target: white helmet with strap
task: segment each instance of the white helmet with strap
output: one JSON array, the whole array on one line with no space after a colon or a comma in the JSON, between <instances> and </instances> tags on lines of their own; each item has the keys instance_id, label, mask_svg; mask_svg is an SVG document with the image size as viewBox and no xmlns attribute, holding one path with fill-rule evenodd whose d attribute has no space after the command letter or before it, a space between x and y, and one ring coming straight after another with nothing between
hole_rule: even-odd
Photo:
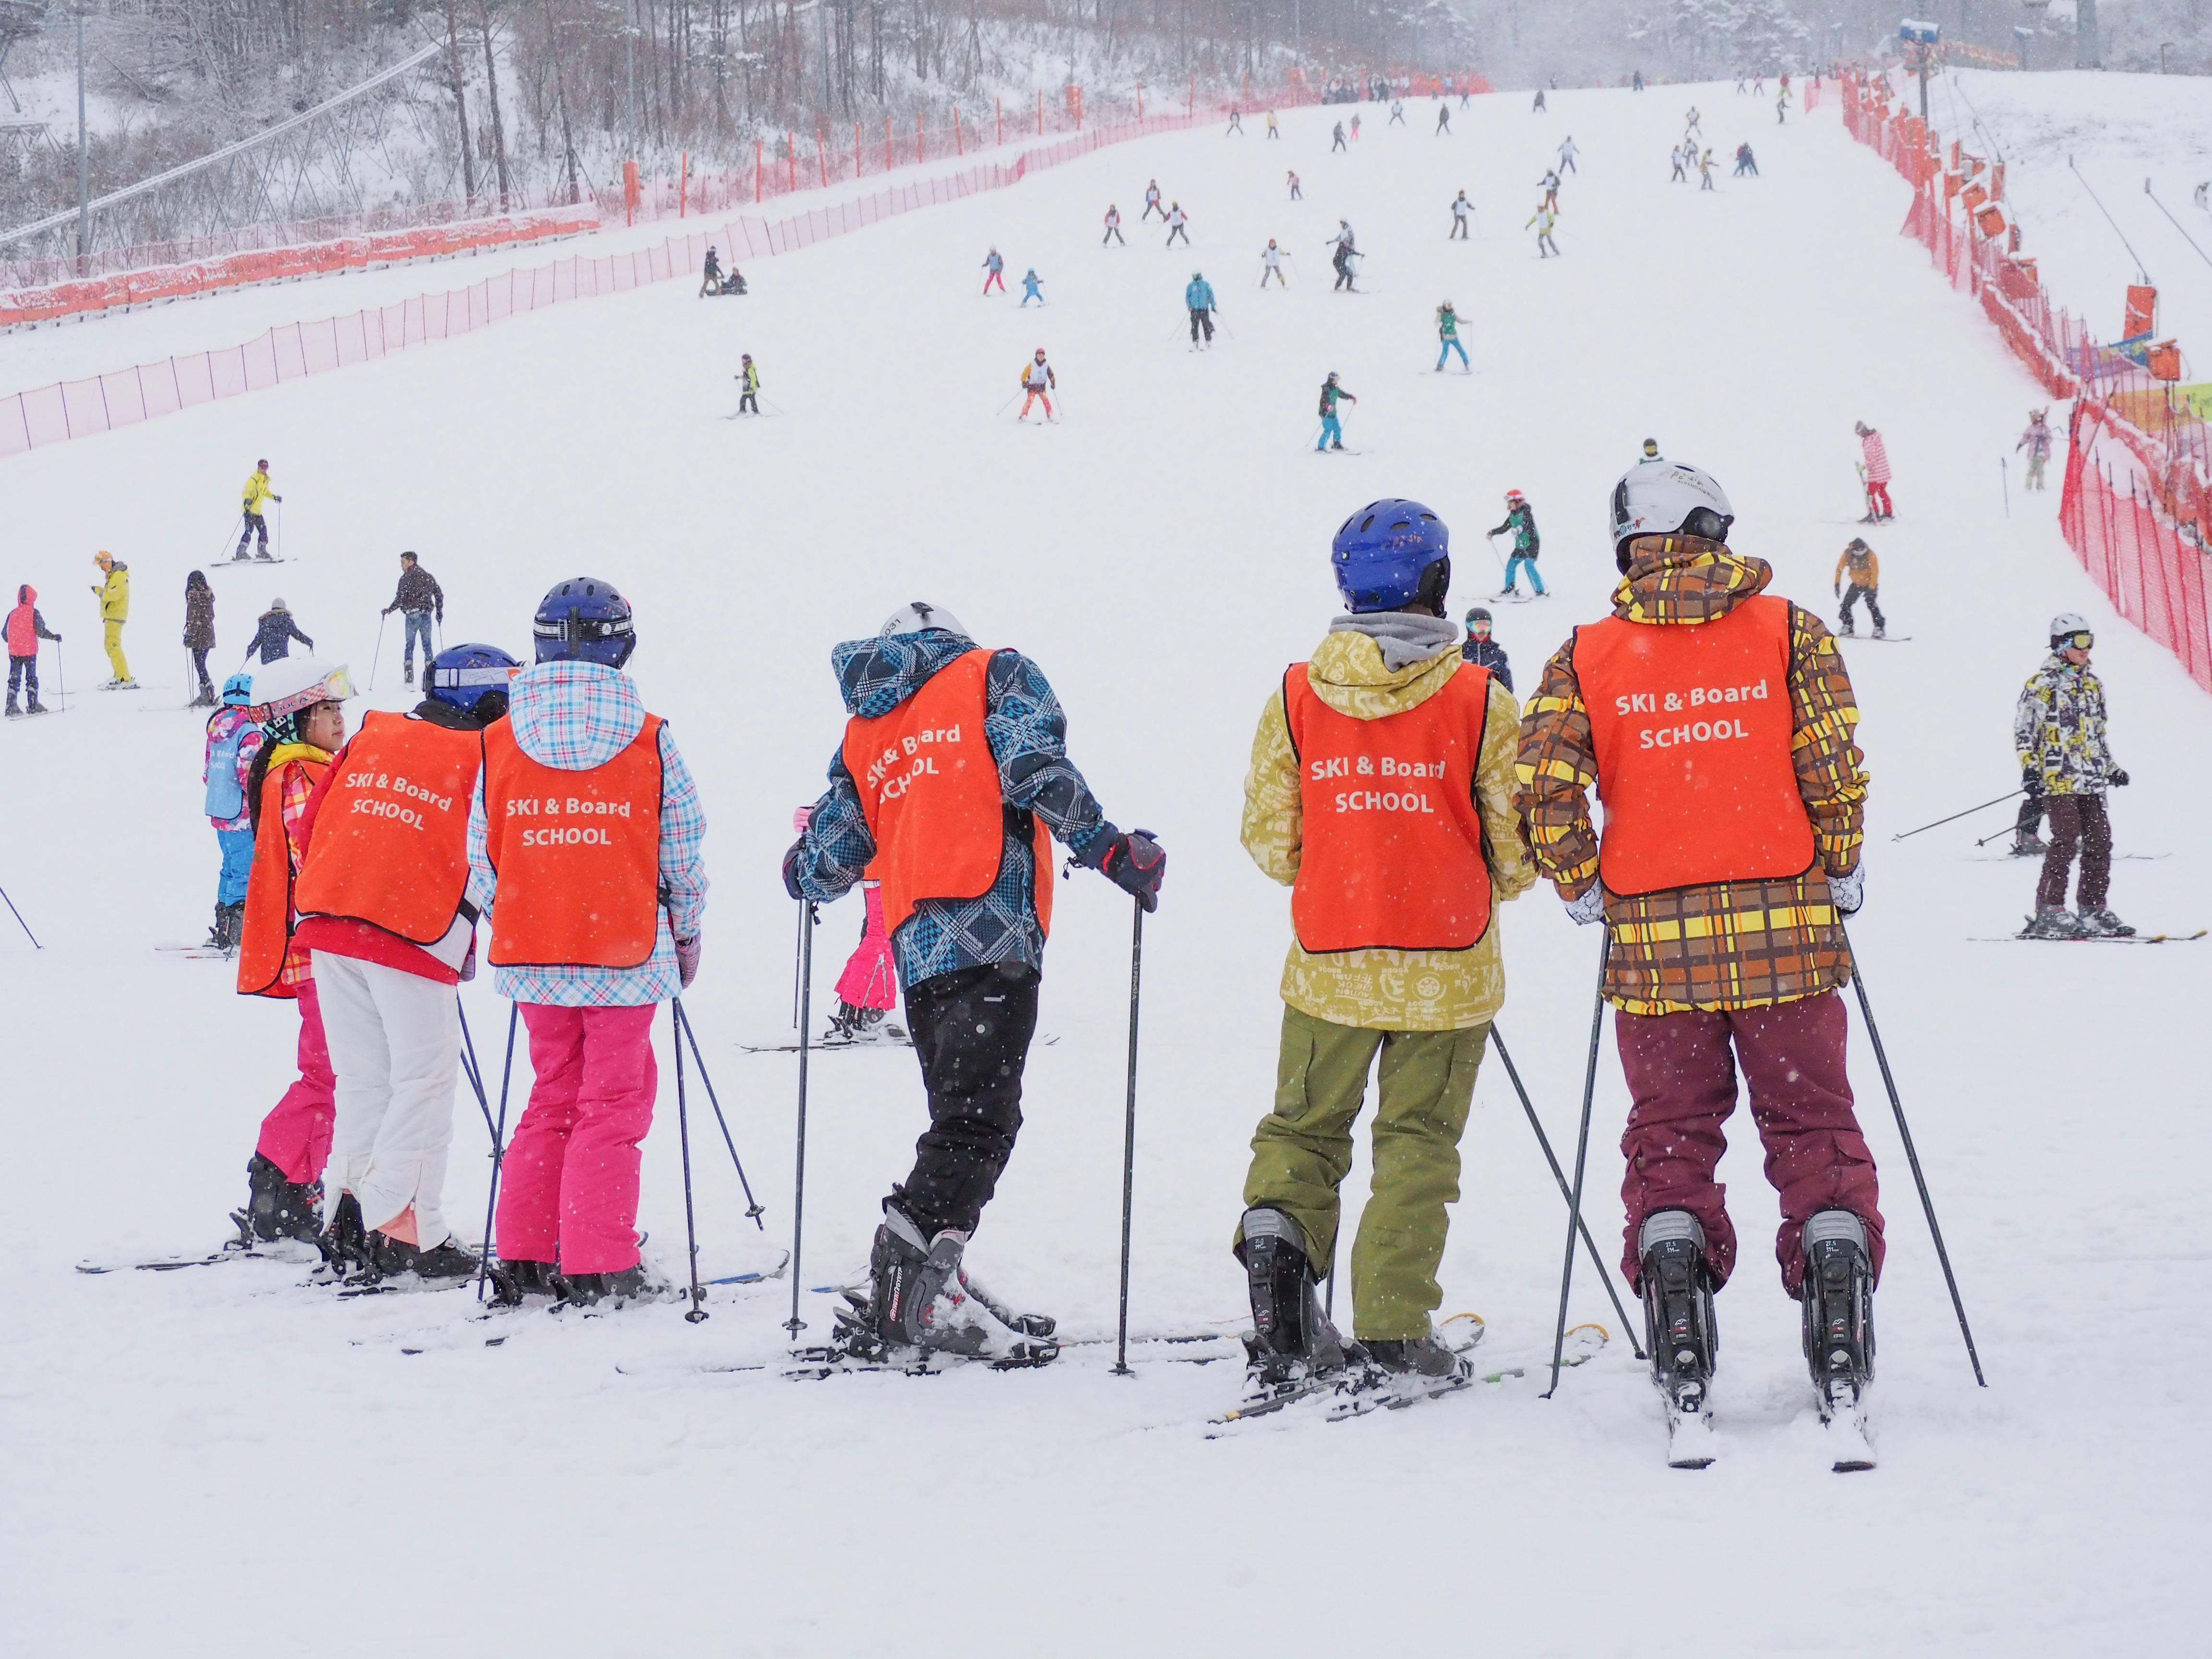
<instances>
[{"instance_id":1,"label":"white helmet with strap","mask_svg":"<svg viewBox=\"0 0 2212 1659\"><path fill-rule=\"evenodd\" d=\"M1618 565L1626 571L1627 542L1638 536L1681 533L1723 543L1734 517L1731 503L1717 481L1697 467L1656 459L1640 462L1620 477L1611 495L1610 531Z\"/></svg>"}]
</instances>

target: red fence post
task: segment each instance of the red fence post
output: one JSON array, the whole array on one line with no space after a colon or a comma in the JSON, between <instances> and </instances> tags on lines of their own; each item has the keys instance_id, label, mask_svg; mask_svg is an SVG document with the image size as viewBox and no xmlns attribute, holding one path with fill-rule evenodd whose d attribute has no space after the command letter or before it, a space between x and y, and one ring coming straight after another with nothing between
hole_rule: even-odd
<instances>
[{"instance_id":1,"label":"red fence post","mask_svg":"<svg viewBox=\"0 0 2212 1659\"><path fill-rule=\"evenodd\" d=\"M756 204L759 204L763 198L762 167L764 144L757 139L756 144L755 193Z\"/></svg>"},{"instance_id":2,"label":"red fence post","mask_svg":"<svg viewBox=\"0 0 2212 1659\"><path fill-rule=\"evenodd\" d=\"M1041 88L1036 93L1036 130L1038 136L1042 137L1043 133L1043 103Z\"/></svg>"},{"instance_id":3,"label":"red fence post","mask_svg":"<svg viewBox=\"0 0 2212 1659\"><path fill-rule=\"evenodd\" d=\"M953 131L956 141L956 155L964 155L964 143L962 134L959 107L957 104L953 106L952 114Z\"/></svg>"},{"instance_id":4,"label":"red fence post","mask_svg":"<svg viewBox=\"0 0 2212 1659\"><path fill-rule=\"evenodd\" d=\"M636 210L640 202L640 183L637 165L634 160L627 160L623 164L624 197L627 225L634 225Z\"/></svg>"},{"instance_id":5,"label":"red fence post","mask_svg":"<svg viewBox=\"0 0 2212 1659\"><path fill-rule=\"evenodd\" d=\"M817 128L817 165L821 186L826 188L828 181L826 167L826 148L822 130Z\"/></svg>"},{"instance_id":6,"label":"red fence post","mask_svg":"<svg viewBox=\"0 0 2212 1659\"><path fill-rule=\"evenodd\" d=\"M996 144L1003 145L1004 140L1003 98L994 98L994 109L996 126Z\"/></svg>"}]
</instances>

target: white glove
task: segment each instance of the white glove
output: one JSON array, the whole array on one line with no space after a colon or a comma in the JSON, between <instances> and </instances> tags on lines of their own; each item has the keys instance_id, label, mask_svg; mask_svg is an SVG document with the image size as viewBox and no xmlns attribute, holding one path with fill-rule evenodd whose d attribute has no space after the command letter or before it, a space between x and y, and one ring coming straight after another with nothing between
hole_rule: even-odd
<instances>
[{"instance_id":1,"label":"white glove","mask_svg":"<svg viewBox=\"0 0 2212 1659\"><path fill-rule=\"evenodd\" d=\"M1565 914L1578 925L1586 925L1601 921L1604 915L1605 892L1601 882L1595 883L1578 898L1565 902Z\"/></svg>"},{"instance_id":2,"label":"white glove","mask_svg":"<svg viewBox=\"0 0 2212 1659\"><path fill-rule=\"evenodd\" d=\"M1863 904L1863 865L1846 875L1829 875L1827 883L1834 904L1841 915L1849 916L1856 914Z\"/></svg>"}]
</instances>

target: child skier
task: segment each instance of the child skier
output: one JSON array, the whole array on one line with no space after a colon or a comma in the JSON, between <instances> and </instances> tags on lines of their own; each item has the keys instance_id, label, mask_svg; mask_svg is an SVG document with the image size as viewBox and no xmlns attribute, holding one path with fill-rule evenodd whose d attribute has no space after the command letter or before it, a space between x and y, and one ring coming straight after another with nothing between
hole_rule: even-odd
<instances>
[{"instance_id":1,"label":"child skier","mask_svg":"<svg viewBox=\"0 0 2212 1659\"><path fill-rule=\"evenodd\" d=\"M1102 239L1102 247L1112 242L1118 242L1126 246L1126 242L1120 229L1121 217L1116 206L1110 204L1104 218L1104 234Z\"/></svg>"},{"instance_id":2,"label":"child skier","mask_svg":"<svg viewBox=\"0 0 2212 1659\"><path fill-rule=\"evenodd\" d=\"M994 246L988 252L983 265L987 274L982 290L983 295L988 295L994 283L1002 295L1006 293L1003 279L1003 259Z\"/></svg>"},{"instance_id":3,"label":"child skier","mask_svg":"<svg viewBox=\"0 0 2212 1659\"><path fill-rule=\"evenodd\" d=\"M1759 176L1758 168L1751 146L1747 142L1740 143L1735 155L1735 166L1733 176L1739 177L1748 175L1753 177Z\"/></svg>"},{"instance_id":4,"label":"child skier","mask_svg":"<svg viewBox=\"0 0 2212 1659\"><path fill-rule=\"evenodd\" d=\"M1272 140L1279 139L1280 135L1275 113L1271 110L1265 114L1267 138Z\"/></svg>"},{"instance_id":5,"label":"child skier","mask_svg":"<svg viewBox=\"0 0 2212 1659\"><path fill-rule=\"evenodd\" d=\"M1470 221L1474 209L1462 187L1450 205L1454 222L1447 239L1469 239Z\"/></svg>"},{"instance_id":6,"label":"child skier","mask_svg":"<svg viewBox=\"0 0 2212 1659\"><path fill-rule=\"evenodd\" d=\"M1321 430L1316 447L1316 452L1328 449L1340 450L1344 448L1338 405L1340 401L1358 402L1357 397L1340 386L1338 372L1330 371L1321 390L1319 407Z\"/></svg>"},{"instance_id":7,"label":"child skier","mask_svg":"<svg viewBox=\"0 0 2212 1659\"><path fill-rule=\"evenodd\" d=\"M1245 136L1241 125L1241 115L1238 108L1231 107L1229 112L1228 127L1224 136Z\"/></svg>"},{"instance_id":8,"label":"child skier","mask_svg":"<svg viewBox=\"0 0 2212 1659\"><path fill-rule=\"evenodd\" d=\"M1190 245L1187 230L1188 216L1177 203L1172 204L1166 218L1170 231L1164 246L1172 246L1179 237L1187 247Z\"/></svg>"},{"instance_id":9,"label":"child skier","mask_svg":"<svg viewBox=\"0 0 2212 1659\"><path fill-rule=\"evenodd\" d=\"M2042 795L2050 825L2050 841L2036 894L2036 912L2021 937L2041 939L2130 936L2135 932L2107 908L2112 841L2105 795L2109 787L2126 787L2130 775L2114 763L2107 739L2106 700L2101 683L2088 665L2094 635L2080 616L2063 612L2049 624L2050 656L2027 682L2015 706L2014 739L2025 784ZM2069 870L2078 850L2081 862L2076 888L2077 914L2065 908Z\"/></svg>"},{"instance_id":10,"label":"child skier","mask_svg":"<svg viewBox=\"0 0 2212 1659\"><path fill-rule=\"evenodd\" d=\"M9 665L5 714L9 718L50 712L39 700L37 659L40 640L52 640L58 645L62 636L48 629L36 606L37 591L27 584L19 585L18 603L7 615L3 630ZM27 693L27 706L18 708L19 685Z\"/></svg>"},{"instance_id":11,"label":"child skier","mask_svg":"<svg viewBox=\"0 0 2212 1659\"><path fill-rule=\"evenodd\" d=\"M1293 171L1288 171L1287 175L1290 199L1293 201L1303 200L1301 185L1297 174Z\"/></svg>"},{"instance_id":12,"label":"child skier","mask_svg":"<svg viewBox=\"0 0 2212 1659\"><path fill-rule=\"evenodd\" d=\"M1863 539L1853 538L1840 556L1831 583L1841 602L1839 615L1839 633L1842 637L1855 636L1853 607L1863 598L1873 623L1875 639L1886 638L1886 623L1878 603L1879 559ZM1848 592L1844 586L1846 574L1850 578Z\"/></svg>"},{"instance_id":13,"label":"child skier","mask_svg":"<svg viewBox=\"0 0 2212 1659\"><path fill-rule=\"evenodd\" d=\"M1471 372L1471 367L1465 349L1458 337L1458 326L1455 310L1448 299L1437 309L1437 324L1441 343L1439 356L1435 367L1436 372L1443 372L1449 354L1457 352L1464 371Z\"/></svg>"},{"instance_id":14,"label":"child skier","mask_svg":"<svg viewBox=\"0 0 2212 1659\"><path fill-rule=\"evenodd\" d=\"M1022 279L1024 293L1018 308L1024 308L1033 301L1043 305L1041 291L1041 279L1032 268L1028 268Z\"/></svg>"},{"instance_id":15,"label":"child skier","mask_svg":"<svg viewBox=\"0 0 2212 1659\"><path fill-rule=\"evenodd\" d=\"M1560 182L1559 174L1554 171L1547 170L1547 173L1537 182L1543 192L1542 204L1545 209L1556 213L1558 210L1558 192Z\"/></svg>"},{"instance_id":16,"label":"child skier","mask_svg":"<svg viewBox=\"0 0 2212 1659\"><path fill-rule=\"evenodd\" d=\"M1402 100L1394 99L1390 104L1389 125L1405 125Z\"/></svg>"},{"instance_id":17,"label":"child skier","mask_svg":"<svg viewBox=\"0 0 2212 1659\"><path fill-rule=\"evenodd\" d=\"M1513 489L1505 493L1506 519L1486 534L1490 538L1510 531L1514 538L1513 550L1505 568L1504 587L1498 598L1516 597L1519 570L1525 566L1535 598L1547 595L1536 564L1541 541L1534 520L1533 510L1520 489Z\"/></svg>"},{"instance_id":18,"label":"child skier","mask_svg":"<svg viewBox=\"0 0 2212 1659\"><path fill-rule=\"evenodd\" d=\"M760 413L757 401L762 382L758 369L750 354L741 354L741 373L737 378L741 381L741 398L738 413L757 415Z\"/></svg>"},{"instance_id":19,"label":"child skier","mask_svg":"<svg viewBox=\"0 0 2212 1659\"><path fill-rule=\"evenodd\" d=\"M1215 308L1215 293L1199 271L1194 271L1183 295L1189 317L1191 339L1194 349L1200 345L1202 329L1205 344L1210 345L1213 334L1212 315Z\"/></svg>"},{"instance_id":20,"label":"child skier","mask_svg":"<svg viewBox=\"0 0 2212 1659\"><path fill-rule=\"evenodd\" d=\"M225 680L221 705L207 721L204 754L204 811L218 840L220 863L214 925L206 941L208 948L228 951L239 948L255 846L251 781L255 761L267 740L267 733L251 714L252 677L240 672Z\"/></svg>"},{"instance_id":21,"label":"child skier","mask_svg":"<svg viewBox=\"0 0 2212 1659\"><path fill-rule=\"evenodd\" d=\"M2045 489L2045 469L2052 448L2052 434L2046 422L2047 407L2031 410L2027 427L2015 447L2016 451L2026 449L2027 453L2027 489L2039 491Z\"/></svg>"},{"instance_id":22,"label":"child skier","mask_svg":"<svg viewBox=\"0 0 2212 1659\"><path fill-rule=\"evenodd\" d=\"M129 616L130 600L129 566L104 550L96 554L94 562L103 574L103 582L90 588L99 602L103 627L105 650L111 664L112 678L101 689L137 689L137 684L131 676L122 646L122 632Z\"/></svg>"},{"instance_id":23,"label":"child skier","mask_svg":"<svg viewBox=\"0 0 2212 1659\"><path fill-rule=\"evenodd\" d=\"M1867 498L1868 514L1863 522L1884 522L1893 517L1888 487L1893 475L1881 434L1862 421L1854 424L1863 450L1860 470Z\"/></svg>"},{"instance_id":24,"label":"child skier","mask_svg":"<svg viewBox=\"0 0 2212 1659\"><path fill-rule=\"evenodd\" d=\"M311 653L315 647L314 641L299 629L286 602L280 597L272 599L270 607L258 620L256 637L248 654L258 654L263 665L288 659L289 642L295 639L305 645Z\"/></svg>"},{"instance_id":25,"label":"child skier","mask_svg":"<svg viewBox=\"0 0 2212 1659\"><path fill-rule=\"evenodd\" d=\"M1025 422L1033 403L1042 401L1045 420L1051 421L1055 418L1049 392L1056 388L1056 377L1047 362L1045 349L1040 347L1036 349L1032 361L1025 366L1021 376L1021 384L1026 393L1018 420Z\"/></svg>"},{"instance_id":26,"label":"child skier","mask_svg":"<svg viewBox=\"0 0 2212 1659\"><path fill-rule=\"evenodd\" d=\"M1334 125L1332 138L1332 154L1346 149L1346 137L1344 125L1340 120Z\"/></svg>"},{"instance_id":27,"label":"child skier","mask_svg":"<svg viewBox=\"0 0 2212 1659\"><path fill-rule=\"evenodd\" d=\"M1261 257L1263 270L1261 288L1264 289L1271 276L1279 287L1287 287L1282 268L1282 253L1275 239L1270 238Z\"/></svg>"},{"instance_id":28,"label":"child skier","mask_svg":"<svg viewBox=\"0 0 2212 1659\"><path fill-rule=\"evenodd\" d=\"M1140 217L1140 223L1147 220L1155 213L1158 213L1164 222L1167 214L1161 209L1162 194L1155 180L1149 181L1145 194L1145 212Z\"/></svg>"},{"instance_id":29,"label":"child skier","mask_svg":"<svg viewBox=\"0 0 2212 1659\"><path fill-rule=\"evenodd\" d=\"M1530 220L1524 224L1524 228L1534 228L1536 231L1540 258L1553 257L1559 252L1551 234L1557 217L1554 209L1540 205Z\"/></svg>"},{"instance_id":30,"label":"child skier","mask_svg":"<svg viewBox=\"0 0 2212 1659\"><path fill-rule=\"evenodd\" d=\"M1433 136L1449 136L1450 106L1439 102L1437 109L1437 119Z\"/></svg>"},{"instance_id":31,"label":"child skier","mask_svg":"<svg viewBox=\"0 0 2212 1659\"><path fill-rule=\"evenodd\" d=\"M234 562L246 559L248 544L258 535L259 545L254 556L264 561L270 560L268 532L264 510L268 501L282 501L282 496L275 494L271 487L267 459L260 459L241 489L243 531L234 556Z\"/></svg>"},{"instance_id":32,"label":"child skier","mask_svg":"<svg viewBox=\"0 0 2212 1659\"><path fill-rule=\"evenodd\" d=\"M1356 111L1350 118L1349 128L1350 137L1355 142L1360 137L1361 117Z\"/></svg>"},{"instance_id":33,"label":"child skier","mask_svg":"<svg viewBox=\"0 0 2212 1659\"><path fill-rule=\"evenodd\" d=\"M1462 659L1490 671L1492 676L1509 693L1514 690L1508 653L1492 638L1494 623L1492 613L1486 607L1474 606L1466 613L1467 637L1462 649Z\"/></svg>"},{"instance_id":34,"label":"child skier","mask_svg":"<svg viewBox=\"0 0 2212 1659\"><path fill-rule=\"evenodd\" d=\"M1562 173L1567 171L1577 171L1577 160L1579 151L1571 134L1563 140L1559 150L1559 164L1555 170Z\"/></svg>"},{"instance_id":35,"label":"child skier","mask_svg":"<svg viewBox=\"0 0 2212 1659\"><path fill-rule=\"evenodd\" d=\"M182 642L191 659L198 684L198 691L187 707L215 707L216 699L206 659L216 644L215 628L215 595L203 571L194 569L187 574L185 596L185 617Z\"/></svg>"}]
</instances>

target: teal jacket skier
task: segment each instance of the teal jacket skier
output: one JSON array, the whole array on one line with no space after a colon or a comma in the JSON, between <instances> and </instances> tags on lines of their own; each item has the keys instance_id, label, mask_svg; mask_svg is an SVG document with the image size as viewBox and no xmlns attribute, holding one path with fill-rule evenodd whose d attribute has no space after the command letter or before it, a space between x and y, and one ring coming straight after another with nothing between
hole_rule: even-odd
<instances>
[{"instance_id":1,"label":"teal jacket skier","mask_svg":"<svg viewBox=\"0 0 2212 1659\"><path fill-rule=\"evenodd\" d=\"M1464 369L1472 370L1467 354L1459 338L1456 313L1450 301L1447 301L1437 308L1437 318L1440 345L1439 356L1435 368L1441 373L1449 355L1456 350Z\"/></svg>"},{"instance_id":2,"label":"teal jacket skier","mask_svg":"<svg viewBox=\"0 0 2212 1659\"><path fill-rule=\"evenodd\" d=\"M1321 390L1319 407L1321 420L1321 436L1316 446L1316 452L1327 449L1343 450L1342 435L1337 408L1340 398L1354 403L1358 401L1355 395L1340 386L1338 372L1330 371Z\"/></svg>"},{"instance_id":3,"label":"teal jacket skier","mask_svg":"<svg viewBox=\"0 0 2212 1659\"><path fill-rule=\"evenodd\" d=\"M1513 489L1506 494L1507 515L1504 522L1486 533L1492 538L1510 530L1514 536L1513 555L1507 562L1502 597L1514 595L1518 571L1525 565L1535 595L1547 593L1535 564L1540 544L1532 510L1521 491Z\"/></svg>"}]
</instances>

